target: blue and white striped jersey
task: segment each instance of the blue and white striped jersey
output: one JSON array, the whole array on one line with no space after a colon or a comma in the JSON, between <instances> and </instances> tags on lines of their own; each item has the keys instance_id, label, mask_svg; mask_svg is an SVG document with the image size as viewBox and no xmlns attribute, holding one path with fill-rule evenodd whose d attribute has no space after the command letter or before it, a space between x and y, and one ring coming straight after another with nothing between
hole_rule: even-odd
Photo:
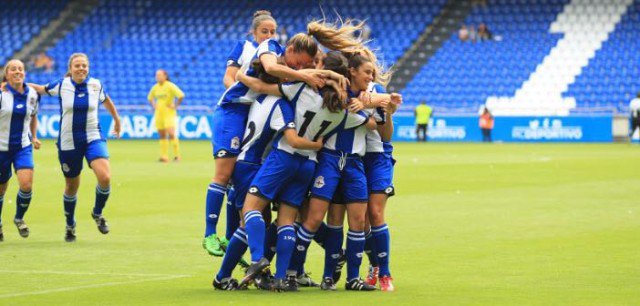
<instances>
[{"instance_id":1,"label":"blue and white striped jersey","mask_svg":"<svg viewBox=\"0 0 640 306\"><path fill-rule=\"evenodd\" d=\"M357 154L363 157L366 152L366 136L368 129L364 125L368 120L371 115L371 111L363 110L358 113L359 116L365 119L363 121L353 122L355 124L348 124L351 122L346 122L338 129L336 133L329 137L325 143L324 148L331 150L338 151L348 154ZM356 97L359 95L349 92L349 97Z\"/></svg>"},{"instance_id":2,"label":"blue and white striped jersey","mask_svg":"<svg viewBox=\"0 0 640 306\"><path fill-rule=\"evenodd\" d=\"M240 82L236 82L226 90L217 104L220 105L230 103L252 103L260 94L249 89L247 86ZM269 53L278 56L282 55L285 50L276 40L270 39L265 41L258 46L255 54L249 62L249 63L255 59L259 58L261 55ZM257 77L257 72L250 66L246 73L247 76Z\"/></svg>"},{"instance_id":3,"label":"blue and white striped jersey","mask_svg":"<svg viewBox=\"0 0 640 306\"><path fill-rule=\"evenodd\" d=\"M64 151L73 150L79 147L96 140L104 139L99 126L98 113L99 106L107 97L102 84L98 79L87 77L84 83L76 83L69 77L45 85L45 91L51 96L56 96L59 98L61 117L60 121L59 146L60 150Z\"/></svg>"},{"instance_id":4,"label":"blue and white striped jersey","mask_svg":"<svg viewBox=\"0 0 640 306\"><path fill-rule=\"evenodd\" d=\"M293 116L291 109L288 105L289 102L283 98L269 95L260 95L252 105L248 117L247 125L241 146L242 150L237 159L256 164L262 164L263 160L267 155L269 151L269 145L277 133L287 128L294 128L295 126L292 120ZM281 104L285 104L283 108ZM284 118L289 118L288 121Z\"/></svg>"},{"instance_id":5,"label":"blue and white striped jersey","mask_svg":"<svg viewBox=\"0 0 640 306\"><path fill-rule=\"evenodd\" d=\"M252 40L240 40L236 45L229 55L227 62L227 66L241 67L250 63L256 53L258 43Z\"/></svg>"},{"instance_id":6,"label":"blue and white striped jersey","mask_svg":"<svg viewBox=\"0 0 640 306\"><path fill-rule=\"evenodd\" d=\"M6 152L12 149L19 149L31 145L30 125L32 118L37 113L40 97L36 91L24 84L24 93L20 93L13 88L7 82L6 87L7 90L2 92L0 96L0 151Z\"/></svg>"},{"instance_id":7,"label":"blue and white striped jersey","mask_svg":"<svg viewBox=\"0 0 640 306\"><path fill-rule=\"evenodd\" d=\"M390 142L382 141L381 137L376 128L373 130L368 130L366 137L366 152L369 153L383 153L381 152L392 153L393 148ZM379 125L384 124L386 119L385 115L385 111L381 108L372 109L366 110L369 114L373 115L374 118ZM368 88L368 92L373 93L386 93L386 90L379 84L371 82Z\"/></svg>"},{"instance_id":8,"label":"blue and white striped jersey","mask_svg":"<svg viewBox=\"0 0 640 306\"><path fill-rule=\"evenodd\" d=\"M341 128L352 128L364 124L369 118L362 114L352 114L344 110L334 113L323 107L323 99L321 95L303 82L280 84L280 90L282 95L288 99L295 115L295 126L299 136L316 142L320 137L324 137L334 134ZM281 137L278 141L274 141L274 146L278 149L291 153L297 153L308 157L312 160L316 161L316 151L295 149L288 144L285 138Z\"/></svg>"}]
</instances>

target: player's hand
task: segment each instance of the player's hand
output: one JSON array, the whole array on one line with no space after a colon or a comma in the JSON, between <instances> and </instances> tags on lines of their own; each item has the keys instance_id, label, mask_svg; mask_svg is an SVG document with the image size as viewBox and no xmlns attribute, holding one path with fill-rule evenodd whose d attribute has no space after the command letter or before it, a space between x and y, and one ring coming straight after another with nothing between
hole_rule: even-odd
<instances>
[{"instance_id":1,"label":"player's hand","mask_svg":"<svg viewBox=\"0 0 640 306\"><path fill-rule=\"evenodd\" d=\"M323 137L319 137L319 139L318 140L314 142L314 146L315 145L313 149L315 151L320 151L323 147L324 143L323 141Z\"/></svg>"},{"instance_id":2,"label":"player's hand","mask_svg":"<svg viewBox=\"0 0 640 306\"><path fill-rule=\"evenodd\" d=\"M7 82L4 82L0 83L0 90L4 92L8 91L7 90L6 86Z\"/></svg>"},{"instance_id":3,"label":"player's hand","mask_svg":"<svg viewBox=\"0 0 640 306\"><path fill-rule=\"evenodd\" d=\"M112 134L114 136L117 138L120 138L121 130L120 118L116 118L114 124L114 126Z\"/></svg>"},{"instance_id":4,"label":"player's hand","mask_svg":"<svg viewBox=\"0 0 640 306\"><path fill-rule=\"evenodd\" d=\"M32 142L33 146L36 150L40 149L41 145L41 141L37 138L33 137L35 138L32 138Z\"/></svg>"},{"instance_id":5,"label":"player's hand","mask_svg":"<svg viewBox=\"0 0 640 306\"><path fill-rule=\"evenodd\" d=\"M306 74L307 76L305 82L306 83L311 87L316 90L317 90L325 86L326 82L326 81L322 74L318 73L312 73L310 74Z\"/></svg>"},{"instance_id":6,"label":"player's hand","mask_svg":"<svg viewBox=\"0 0 640 306\"><path fill-rule=\"evenodd\" d=\"M354 113L356 113L364 109L365 109L364 103L359 99L355 98L351 98L349 103L348 106L348 108L349 112Z\"/></svg>"},{"instance_id":7,"label":"player's hand","mask_svg":"<svg viewBox=\"0 0 640 306\"><path fill-rule=\"evenodd\" d=\"M391 103L397 105L402 104L403 102L402 95L397 93L391 93L390 98L391 96Z\"/></svg>"}]
</instances>

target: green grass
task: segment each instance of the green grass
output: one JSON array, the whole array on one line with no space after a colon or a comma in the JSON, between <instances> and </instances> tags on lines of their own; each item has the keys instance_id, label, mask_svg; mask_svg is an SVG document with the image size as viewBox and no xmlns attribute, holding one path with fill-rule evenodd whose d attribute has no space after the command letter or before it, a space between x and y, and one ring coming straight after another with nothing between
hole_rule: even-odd
<instances>
[{"instance_id":1,"label":"green grass","mask_svg":"<svg viewBox=\"0 0 640 306\"><path fill-rule=\"evenodd\" d=\"M113 230L107 237L99 234L90 218L95 178L85 167L76 216L78 220L78 242L71 244L63 242L64 220L62 212L63 182L53 142L48 141L36 155L34 198L26 219L31 228L31 238L20 239L11 221L15 203L16 181L12 180L4 205L5 242L0 243L0 305L107 304L115 305L184 304L286 304L363 305L373 302L400 304L531 304L640 305L640 146L605 144L601 145L447 144L395 144L397 195L390 200L387 213L392 235L392 270L397 291L392 293L346 293L341 282L339 292L327 293L314 288L291 294L277 294L252 290L245 292L220 292L212 290L211 279L221 260L207 256L201 247L205 190L213 170L209 142L182 142L185 160L178 164L157 164L156 160L157 146L155 142L111 141L109 147L112 157L113 191L105 213ZM311 247L307 268L316 279L321 273L321 249L316 245Z\"/></svg>"}]
</instances>

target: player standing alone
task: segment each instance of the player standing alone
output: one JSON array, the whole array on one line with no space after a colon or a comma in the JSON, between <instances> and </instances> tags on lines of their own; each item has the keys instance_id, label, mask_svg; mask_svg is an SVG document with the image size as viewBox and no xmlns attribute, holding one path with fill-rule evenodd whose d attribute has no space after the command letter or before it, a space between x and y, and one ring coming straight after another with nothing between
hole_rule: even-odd
<instances>
[{"instance_id":1,"label":"player standing alone","mask_svg":"<svg viewBox=\"0 0 640 306\"><path fill-rule=\"evenodd\" d=\"M173 149L174 157L174 161L179 161L181 158L178 139L176 135L177 107L182 103L185 95L182 90L176 85L170 81L167 71L161 69L156 72L156 78L157 82L151 89L148 95L148 100L155 111L155 124L158 132L161 151L160 162L168 162L169 140Z\"/></svg>"}]
</instances>

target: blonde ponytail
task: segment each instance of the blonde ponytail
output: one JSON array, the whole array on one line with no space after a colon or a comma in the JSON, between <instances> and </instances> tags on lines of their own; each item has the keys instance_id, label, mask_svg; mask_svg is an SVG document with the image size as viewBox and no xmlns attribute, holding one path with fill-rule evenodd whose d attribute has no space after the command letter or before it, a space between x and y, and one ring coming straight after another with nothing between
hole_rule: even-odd
<instances>
[{"instance_id":1,"label":"blonde ponytail","mask_svg":"<svg viewBox=\"0 0 640 306\"><path fill-rule=\"evenodd\" d=\"M362 22L355 24L350 20L346 20L346 22L342 22L328 23L324 21L311 21L307 26L307 32L309 36L313 36L321 45L329 49L343 52L355 48L360 48L364 47L361 38L356 36L357 32L362 30L364 23Z\"/></svg>"}]
</instances>

